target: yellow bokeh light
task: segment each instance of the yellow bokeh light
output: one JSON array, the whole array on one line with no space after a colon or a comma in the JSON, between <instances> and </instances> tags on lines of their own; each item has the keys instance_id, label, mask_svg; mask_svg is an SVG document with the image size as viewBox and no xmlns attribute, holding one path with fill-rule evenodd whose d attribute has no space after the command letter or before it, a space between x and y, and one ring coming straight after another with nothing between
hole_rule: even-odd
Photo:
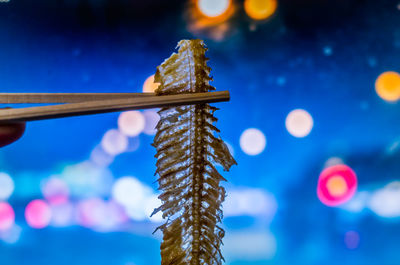
<instances>
[{"instance_id":1,"label":"yellow bokeh light","mask_svg":"<svg viewBox=\"0 0 400 265\"><path fill-rule=\"evenodd\" d=\"M387 101L396 101L400 99L400 74L396 72L392 71L388 71L383 73L377 78L377 79L375 83L375 88L378 95L378 96Z\"/></svg>"},{"instance_id":2,"label":"yellow bokeh light","mask_svg":"<svg viewBox=\"0 0 400 265\"><path fill-rule=\"evenodd\" d=\"M341 196L345 194L348 188L347 189L347 185L343 177L339 176L333 176L328 180L326 185L328 190L331 195L337 197Z\"/></svg>"},{"instance_id":3,"label":"yellow bokeh light","mask_svg":"<svg viewBox=\"0 0 400 265\"><path fill-rule=\"evenodd\" d=\"M275 13L275 12L277 8L277 0L245 0L244 5L244 7L245 11L250 18L257 20L263 20L268 18Z\"/></svg>"},{"instance_id":4,"label":"yellow bokeh light","mask_svg":"<svg viewBox=\"0 0 400 265\"><path fill-rule=\"evenodd\" d=\"M158 87L159 85L159 83L154 83L154 75L150 75L145 81L143 85L143 92L148 93L154 92Z\"/></svg>"}]
</instances>

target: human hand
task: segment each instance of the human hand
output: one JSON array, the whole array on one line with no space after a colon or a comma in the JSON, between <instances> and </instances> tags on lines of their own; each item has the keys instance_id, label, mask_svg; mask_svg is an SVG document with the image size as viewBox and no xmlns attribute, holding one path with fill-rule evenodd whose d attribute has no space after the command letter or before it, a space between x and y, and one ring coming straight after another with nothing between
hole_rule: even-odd
<instances>
[{"instance_id":1,"label":"human hand","mask_svg":"<svg viewBox=\"0 0 400 265\"><path fill-rule=\"evenodd\" d=\"M23 134L25 130L25 123L12 123L8 124L4 124L0 125L0 147L2 147L12 143L20 138Z\"/></svg>"}]
</instances>

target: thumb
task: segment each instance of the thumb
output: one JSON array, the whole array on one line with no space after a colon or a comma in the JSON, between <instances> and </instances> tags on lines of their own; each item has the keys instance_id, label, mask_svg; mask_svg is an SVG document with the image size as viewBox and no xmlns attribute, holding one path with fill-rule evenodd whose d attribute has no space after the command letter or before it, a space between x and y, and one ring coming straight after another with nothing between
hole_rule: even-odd
<instances>
[{"instance_id":1,"label":"thumb","mask_svg":"<svg viewBox=\"0 0 400 265\"><path fill-rule=\"evenodd\" d=\"M13 142L19 139L23 134L26 126L25 123L10 123L6 124L0 124L0 147L2 147L12 143Z\"/></svg>"}]
</instances>

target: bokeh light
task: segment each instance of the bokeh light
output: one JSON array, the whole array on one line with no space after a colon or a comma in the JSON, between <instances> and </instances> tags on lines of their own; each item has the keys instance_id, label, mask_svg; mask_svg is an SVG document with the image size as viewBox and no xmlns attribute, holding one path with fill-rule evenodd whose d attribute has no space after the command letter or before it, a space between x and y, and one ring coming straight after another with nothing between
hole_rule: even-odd
<instances>
[{"instance_id":1,"label":"bokeh light","mask_svg":"<svg viewBox=\"0 0 400 265\"><path fill-rule=\"evenodd\" d=\"M225 13L228 9L231 3L231 0L197 0L197 4L200 12L204 15L208 17L216 17L221 15Z\"/></svg>"},{"instance_id":2,"label":"bokeh light","mask_svg":"<svg viewBox=\"0 0 400 265\"><path fill-rule=\"evenodd\" d=\"M60 204L64 203L68 201L69 195L69 189L67 184L63 179L56 177L52 177L50 178L45 180L41 187L43 195L49 203L54 204Z\"/></svg>"},{"instance_id":3,"label":"bokeh light","mask_svg":"<svg viewBox=\"0 0 400 265\"><path fill-rule=\"evenodd\" d=\"M379 75L375 83L375 88L377 95L386 101L392 102L400 99L400 74L396 72L392 71L388 71Z\"/></svg>"},{"instance_id":4,"label":"bokeh light","mask_svg":"<svg viewBox=\"0 0 400 265\"><path fill-rule=\"evenodd\" d=\"M231 31L231 24L229 20L233 15L235 11L235 6L232 0L191 0L187 14L188 14L188 30L196 35L204 35L208 37L217 41L223 40Z\"/></svg>"},{"instance_id":5,"label":"bokeh light","mask_svg":"<svg viewBox=\"0 0 400 265\"><path fill-rule=\"evenodd\" d=\"M75 208L73 204L69 202L66 202L62 203L49 206L51 207L52 216L51 214L51 225L57 227L65 227L74 224L75 210Z\"/></svg>"},{"instance_id":6,"label":"bokeh light","mask_svg":"<svg viewBox=\"0 0 400 265\"><path fill-rule=\"evenodd\" d=\"M371 197L369 203L369 208L377 215L386 218L395 218L400 217L400 181L394 181L385 186L385 187L374 192Z\"/></svg>"},{"instance_id":7,"label":"bokeh light","mask_svg":"<svg viewBox=\"0 0 400 265\"><path fill-rule=\"evenodd\" d=\"M158 87L161 84L157 83L154 83L154 75L150 75L145 81L143 85L143 92L147 93L151 93L155 91Z\"/></svg>"},{"instance_id":8,"label":"bokeh light","mask_svg":"<svg viewBox=\"0 0 400 265\"><path fill-rule=\"evenodd\" d=\"M118 122L118 126L120 131L124 134L131 137L139 135L143 130L145 126L145 119L141 112L137 111L125 111L127 112L123 112L119 115Z\"/></svg>"},{"instance_id":9,"label":"bokeh light","mask_svg":"<svg viewBox=\"0 0 400 265\"><path fill-rule=\"evenodd\" d=\"M326 186L331 195L335 197L339 197L344 195L347 191L347 184L343 178L344 177L338 176L333 176L327 180Z\"/></svg>"},{"instance_id":10,"label":"bokeh light","mask_svg":"<svg viewBox=\"0 0 400 265\"><path fill-rule=\"evenodd\" d=\"M121 207L112 201L106 201L102 199L97 197L93 197L80 201L77 206L77 220L80 225L89 228L93 229L100 232L104 232L111 231L115 230L116 226L119 225L127 219L126 215Z\"/></svg>"},{"instance_id":11,"label":"bokeh light","mask_svg":"<svg viewBox=\"0 0 400 265\"><path fill-rule=\"evenodd\" d=\"M100 144L99 146L98 144L92 151L90 155L90 161L94 163L96 165L100 167L106 167L110 165L114 160L114 156L104 151Z\"/></svg>"},{"instance_id":12,"label":"bokeh light","mask_svg":"<svg viewBox=\"0 0 400 265\"><path fill-rule=\"evenodd\" d=\"M145 110L143 113L144 119L145 117L145 125L143 131L145 134L150 135L154 135L156 134L156 130L155 128L160 119L159 114L154 110Z\"/></svg>"},{"instance_id":13,"label":"bokeh light","mask_svg":"<svg viewBox=\"0 0 400 265\"><path fill-rule=\"evenodd\" d=\"M358 248L360 241L360 236L358 232L354 231L348 231L347 233L346 231L344 238L344 242L345 244L348 249L354 249Z\"/></svg>"},{"instance_id":14,"label":"bokeh light","mask_svg":"<svg viewBox=\"0 0 400 265\"><path fill-rule=\"evenodd\" d=\"M277 0L245 0L244 4L244 8L247 15L251 18L257 20L263 20L268 18L275 13L275 12L277 8Z\"/></svg>"},{"instance_id":15,"label":"bokeh light","mask_svg":"<svg viewBox=\"0 0 400 265\"><path fill-rule=\"evenodd\" d=\"M25 217L28 224L30 226L33 228L39 229L44 228L48 226L51 220L51 215L52 215L50 206L44 201L39 199L30 202L27 206L25 210Z\"/></svg>"},{"instance_id":16,"label":"bokeh light","mask_svg":"<svg viewBox=\"0 0 400 265\"><path fill-rule=\"evenodd\" d=\"M0 200L7 200L12 194L14 190L14 183L11 177L7 173L1 172L0 173Z\"/></svg>"},{"instance_id":17,"label":"bokeh light","mask_svg":"<svg viewBox=\"0 0 400 265\"><path fill-rule=\"evenodd\" d=\"M224 244L222 247L224 255L228 256L227 264L230 264L230 259L235 260L246 261L263 260L264 262L259 264L266 264L265 260L271 259L275 256L277 249L277 244L275 236L269 231L265 231L265 229L247 229L240 231L227 231L226 235L224 239ZM252 264L247 262L237 264Z\"/></svg>"},{"instance_id":18,"label":"bokeh light","mask_svg":"<svg viewBox=\"0 0 400 265\"><path fill-rule=\"evenodd\" d=\"M2 231L10 229L14 224L15 218L15 214L13 209L10 204L9 204L6 202L0 202L0 230Z\"/></svg>"},{"instance_id":19,"label":"bokeh light","mask_svg":"<svg viewBox=\"0 0 400 265\"><path fill-rule=\"evenodd\" d=\"M111 172L108 168L104 167L100 167L90 161L84 161L77 164L70 165L65 167L60 176L68 185L70 191L70 195L74 197L83 197L87 198L95 196L107 196L111 190L111 186L113 182L113 176Z\"/></svg>"},{"instance_id":20,"label":"bokeh light","mask_svg":"<svg viewBox=\"0 0 400 265\"><path fill-rule=\"evenodd\" d=\"M141 183L136 177L127 176L117 179L112 188L112 196L115 201L125 207L128 216L135 220L143 220L149 217L147 214L148 210L145 209L145 205L148 198L152 197L153 193L151 188Z\"/></svg>"},{"instance_id":21,"label":"bokeh light","mask_svg":"<svg viewBox=\"0 0 400 265\"><path fill-rule=\"evenodd\" d=\"M108 218L107 217L105 202L100 198L91 198L80 201L77 206L77 215L78 223L82 226L90 228L93 228L97 226L100 226L104 219Z\"/></svg>"},{"instance_id":22,"label":"bokeh light","mask_svg":"<svg viewBox=\"0 0 400 265\"><path fill-rule=\"evenodd\" d=\"M107 204L108 213L110 213L107 222L103 223L103 230L110 229L114 229L118 228L118 225L120 225L128 221L129 219L123 206L113 200L109 200Z\"/></svg>"},{"instance_id":23,"label":"bokeh light","mask_svg":"<svg viewBox=\"0 0 400 265\"><path fill-rule=\"evenodd\" d=\"M109 129L104 135L101 141L101 145L104 151L111 155L115 155L119 154L123 152L127 149L128 145L128 140L126 136L126 135L115 129Z\"/></svg>"},{"instance_id":24,"label":"bokeh light","mask_svg":"<svg viewBox=\"0 0 400 265\"><path fill-rule=\"evenodd\" d=\"M306 111L302 109L295 109L289 113L286 119L285 124L288 131L292 136L300 138L305 137L310 133L313 127L313 119L311 115Z\"/></svg>"},{"instance_id":25,"label":"bokeh light","mask_svg":"<svg viewBox=\"0 0 400 265\"><path fill-rule=\"evenodd\" d=\"M262 216L264 220L271 221L275 214L277 210L277 203L275 197L271 194L263 190L259 189L244 189L228 190L229 195L223 205L224 212L224 216L254 216L252 217Z\"/></svg>"},{"instance_id":26,"label":"bokeh light","mask_svg":"<svg viewBox=\"0 0 400 265\"><path fill-rule=\"evenodd\" d=\"M265 135L259 130L255 128L250 128L248 129L247 129L241 134L240 139L240 146L244 153L248 154L249 155L257 155L261 153L265 148L267 143Z\"/></svg>"},{"instance_id":27,"label":"bokeh light","mask_svg":"<svg viewBox=\"0 0 400 265\"><path fill-rule=\"evenodd\" d=\"M348 211L354 213L359 213L366 209L371 196L370 192L366 191L357 191L355 195L347 202L340 206L340 208Z\"/></svg>"},{"instance_id":28,"label":"bokeh light","mask_svg":"<svg viewBox=\"0 0 400 265\"><path fill-rule=\"evenodd\" d=\"M140 145L140 140L139 136L135 136L137 137L129 137L128 140L128 146L126 150L126 152L133 152L139 149Z\"/></svg>"},{"instance_id":29,"label":"bokeh light","mask_svg":"<svg viewBox=\"0 0 400 265\"><path fill-rule=\"evenodd\" d=\"M324 167L325 168L330 167L335 165L344 164L344 162L342 158L338 157L331 157L325 162Z\"/></svg>"},{"instance_id":30,"label":"bokeh light","mask_svg":"<svg viewBox=\"0 0 400 265\"><path fill-rule=\"evenodd\" d=\"M319 200L323 203L328 206L337 206L346 202L352 198L356 191L357 187L357 179L356 175L353 170L349 167L345 165L337 165L326 168L322 171L319 177L317 189L317 193Z\"/></svg>"},{"instance_id":31,"label":"bokeh light","mask_svg":"<svg viewBox=\"0 0 400 265\"><path fill-rule=\"evenodd\" d=\"M22 228L19 226L15 224L11 226L13 227L6 230L0 230L0 239L5 242L9 244L13 244L17 243L21 236Z\"/></svg>"}]
</instances>

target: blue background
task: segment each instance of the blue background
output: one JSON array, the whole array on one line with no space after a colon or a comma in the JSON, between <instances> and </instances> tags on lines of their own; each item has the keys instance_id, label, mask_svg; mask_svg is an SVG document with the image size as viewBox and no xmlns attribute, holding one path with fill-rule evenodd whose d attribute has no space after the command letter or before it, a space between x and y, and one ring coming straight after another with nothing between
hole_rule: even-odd
<instances>
[{"instance_id":1,"label":"blue background","mask_svg":"<svg viewBox=\"0 0 400 265\"><path fill-rule=\"evenodd\" d=\"M221 109L216 114L221 135L233 148L238 165L224 175L229 181L224 185L230 190L257 189L276 198L277 210L267 222L264 216L239 215L225 217L224 222L228 243L226 247L234 249L245 243L237 238L245 238L250 242L267 241L265 250L244 250L237 255L226 249L227 264L400 264L400 219L380 217L367 207L358 212L324 206L316 197L316 188L319 174L330 157L339 157L357 173L359 190L371 193L400 178L400 104L386 102L376 95L374 81L384 71L400 71L400 12L397 1L378 1L280 0L276 14L266 22L255 24L245 14L239 0L235 15L230 21L230 32L221 40L188 31L187 1L70 0L48 1L12 0L7 3L0 3L0 92L141 92L143 82L165 58L169 57L179 40L186 38L203 38L208 46L214 86L219 90L230 90L231 102L214 104ZM33 122L27 123L27 131L21 140L0 150L0 169L13 177L16 187L9 201L16 213L16 223L23 229L16 243L0 242L0 264L92 264L141 265L159 263L159 234L151 235L157 224L149 221L130 220L113 231L101 232L75 225L59 228L32 229L25 223L24 210L29 201L42 198L40 191L41 181L71 165L87 160L108 129L117 128L118 113ZM131 174L156 191L154 148L150 146L153 137L141 133L139 150L118 155L109 167L114 179ZM290 135L285 128L285 118L290 111L298 108L306 109L313 116L314 126L309 136L300 139ZM261 130L268 140L264 151L256 156L248 156L240 149L239 138L244 130L253 127ZM347 249L343 236L349 231L357 231L361 240L355 249ZM264 233L268 239L260 239Z\"/></svg>"}]
</instances>

